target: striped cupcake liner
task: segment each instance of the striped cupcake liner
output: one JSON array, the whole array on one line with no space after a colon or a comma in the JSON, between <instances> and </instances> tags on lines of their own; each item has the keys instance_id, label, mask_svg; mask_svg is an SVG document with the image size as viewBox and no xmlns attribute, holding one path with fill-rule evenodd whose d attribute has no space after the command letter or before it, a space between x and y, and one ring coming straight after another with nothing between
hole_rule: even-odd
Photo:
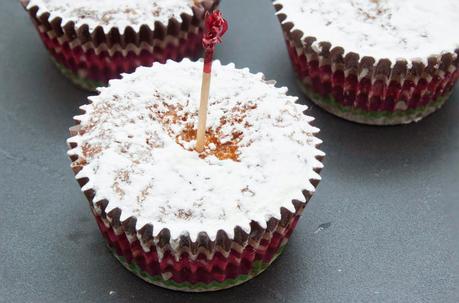
<instances>
[{"instance_id":1,"label":"striped cupcake liner","mask_svg":"<svg viewBox=\"0 0 459 303\"><path fill-rule=\"evenodd\" d=\"M169 59L179 61L185 58L198 58L201 51L201 31L196 34L192 34L188 35L187 40L183 40L175 46L170 46L163 50L159 48L152 52L146 49L142 50L137 54L133 51L128 52L125 57L118 51L114 56L110 57L104 52L97 54L91 50L83 53L80 49L72 50L66 45L59 45L56 39L51 39L46 35L40 35L53 60L59 65L60 69L66 77L70 78L74 84L86 90L95 91L97 87L106 86L109 80L120 78L120 74L134 72L138 66L151 66L156 62L164 63ZM73 79L79 79L77 82Z\"/></svg>"},{"instance_id":2,"label":"striped cupcake liner","mask_svg":"<svg viewBox=\"0 0 459 303\"><path fill-rule=\"evenodd\" d=\"M281 220L270 219L266 230L254 221L251 225L251 231L247 234L239 227L235 227L235 235L233 239L221 230L215 240L211 240L205 233L201 233L195 243L187 235L180 238L178 247L172 246L169 230L162 230L157 236L153 236L153 228L150 224L136 230L134 217L121 222L120 218L121 212L118 208L106 214L104 210L108 202L104 201L95 204L92 199L96 193L92 190L85 192L101 233L105 239L111 252L126 268L142 279L152 284L169 289L191 292L215 291L232 287L244 283L264 271L282 252L295 228L307 202L294 201L296 212L294 214L283 208ZM79 180L81 187L86 180Z\"/></svg>"},{"instance_id":3,"label":"striped cupcake liner","mask_svg":"<svg viewBox=\"0 0 459 303\"><path fill-rule=\"evenodd\" d=\"M289 237L298 221L298 216L292 220L282 233L274 232L271 239L265 236L255 249L254 242L241 250L232 249L225 253L218 251L214 252L210 251L203 252L194 259L188 253L183 252L178 259L168 252L160 259L157 252L151 249L148 253L143 250L141 245L134 240L130 242L126 234L122 232L116 236L116 231L101 218L96 215L100 230L107 242L109 249L115 257L126 268L140 278L151 284L165 288L188 292L196 292L215 291L234 287L250 280L265 270L282 252L285 248Z\"/></svg>"},{"instance_id":4,"label":"striped cupcake liner","mask_svg":"<svg viewBox=\"0 0 459 303\"><path fill-rule=\"evenodd\" d=\"M105 86L109 80L120 78L122 73L130 73L140 66L150 66L156 62L164 63L169 59L179 61L185 58L196 59L202 52L202 42L203 24L205 12L215 9L219 3L219 0L206 0L193 7L193 15L182 14L182 23L172 18L167 25L156 22L154 30L145 25L141 26L137 32L129 26L123 31L117 28L113 28L106 33L100 26L91 32L86 24L78 28L71 22L62 25L62 19L58 18L50 19L50 13L38 14L39 8L35 6L28 8L29 0L20 0L24 7L29 14L45 46L55 61L66 70L65 75L81 88L93 91L97 88L93 85L86 85L87 82L101 84ZM74 82L73 79L80 79Z\"/></svg>"},{"instance_id":5,"label":"striped cupcake liner","mask_svg":"<svg viewBox=\"0 0 459 303\"><path fill-rule=\"evenodd\" d=\"M364 56L351 52L346 53L343 47L334 46L329 42L319 40L315 37L306 35L301 31L294 28L294 23L286 21L287 17L282 11L281 3L274 3L276 14L281 24L289 55L303 90L312 101L324 109L340 117L356 122L375 125L384 125L403 124L418 121L437 110L446 101L459 77L459 49L439 55L430 56L426 61L416 60L409 64L407 60L397 60L394 64L389 60L385 59L377 60L372 57Z\"/></svg>"},{"instance_id":6,"label":"striped cupcake liner","mask_svg":"<svg viewBox=\"0 0 459 303\"><path fill-rule=\"evenodd\" d=\"M150 283L170 289L193 292L212 291L233 287L251 279L267 268L279 255L287 243L305 207L313 195L313 191L303 190L304 201L292 200L292 204L295 209L294 213L282 207L279 220L273 217L266 221L266 228L262 227L259 223L252 221L248 233L240 227L236 225L232 237L222 230L217 232L215 239L211 239L205 231L199 233L197 239L193 240L185 233L177 239L171 239L171 234L167 228L154 232L154 226L147 224L143 226L137 226L137 220L134 216L121 221L122 210L118 208L106 212L109 201L105 200L95 201L96 190L85 188L84 192L102 234L116 258L128 269L141 278ZM83 168L85 162L73 153L70 157L75 175ZM76 117L76 125L69 130L72 138L80 131L79 121ZM90 184L88 178L76 179L81 187ZM79 145L72 140L68 140L69 149L74 149ZM309 181L315 188L319 183L319 179L310 179ZM313 170L319 175L322 165L318 165ZM319 162L323 161L324 156L318 154L316 158ZM320 148L318 143L315 148Z\"/></svg>"},{"instance_id":7,"label":"striped cupcake liner","mask_svg":"<svg viewBox=\"0 0 459 303\"><path fill-rule=\"evenodd\" d=\"M354 108L344 105L331 96L329 95L324 97L309 87L305 86L303 82L298 81L298 83L305 95L318 106L337 116L350 121L371 125L390 125L405 124L411 122L416 122L431 114L443 106L448 99L451 93L451 91L426 104L426 105L412 109L389 111L385 110L369 111L359 108Z\"/></svg>"},{"instance_id":8,"label":"striped cupcake liner","mask_svg":"<svg viewBox=\"0 0 459 303\"><path fill-rule=\"evenodd\" d=\"M240 275L236 278L224 280L223 282L199 283L194 283L186 282L178 283L171 279L167 280L163 279L161 275L153 276L150 275L144 271L134 262L127 262L125 258L116 254L115 250L110 249L117 260L128 270L148 283L161 287L173 290L188 292L201 292L216 291L234 287L244 283L255 277L267 269L272 262L283 252L285 246L282 246L270 262L266 263L262 261L254 261L251 269L249 273Z\"/></svg>"}]
</instances>

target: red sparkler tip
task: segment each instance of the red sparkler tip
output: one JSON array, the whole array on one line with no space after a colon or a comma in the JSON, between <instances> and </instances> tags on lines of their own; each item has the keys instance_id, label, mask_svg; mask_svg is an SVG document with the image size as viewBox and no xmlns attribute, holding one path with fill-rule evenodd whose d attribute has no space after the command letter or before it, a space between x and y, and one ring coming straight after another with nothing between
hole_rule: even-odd
<instances>
[{"instance_id":1,"label":"red sparkler tip","mask_svg":"<svg viewBox=\"0 0 459 303\"><path fill-rule=\"evenodd\" d=\"M222 42L222 37L228 29L228 23L223 17L219 10L216 10L211 13L207 12L205 19L205 31L203 39L203 45L206 51L213 51L216 45Z\"/></svg>"}]
</instances>

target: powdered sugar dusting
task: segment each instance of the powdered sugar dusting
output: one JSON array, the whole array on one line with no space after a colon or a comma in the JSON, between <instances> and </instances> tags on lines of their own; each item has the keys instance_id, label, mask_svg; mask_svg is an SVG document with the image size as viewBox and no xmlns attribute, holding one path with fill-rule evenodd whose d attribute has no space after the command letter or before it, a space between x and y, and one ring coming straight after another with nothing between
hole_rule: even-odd
<instances>
[{"instance_id":1,"label":"powdered sugar dusting","mask_svg":"<svg viewBox=\"0 0 459 303\"><path fill-rule=\"evenodd\" d=\"M87 113L76 118L81 121L81 132L68 140L79 145L68 153L80 156L77 164L83 167L76 178L88 177L89 181L83 189L93 188L97 194L93 201L109 200L108 211L117 207L122 210L122 220L132 216L137 217L137 229L150 222L156 235L164 228L170 229L172 238L187 232L193 240L203 230L213 239L221 228L231 237L237 225L249 232L252 219L264 226L271 217L280 218L280 208L284 207L294 212L292 199L302 199L302 189L314 191L314 187L308 180L321 178L314 170L323 166L315 157L324 155L315 146L322 141L313 136L319 130L308 123L314 119L301 113L307 108L294 102L298 99L286 95L287 88L278 88L263 80L263 74L252 74L246 69L237 69L232 65L222 66L219 61L214 61L208 119L208 140L203 154L193 151L195 134L190 131L197 128L202 63L185 60L180 63L169 61L164 65L158 64L150 68L139 68L135 73L110 82L110 87L101 89L100 95L90 98L91 103L82 107Z\"/></svg>"},{"instance_id":2,"label":"powdered sugar dusting","mask_svg":"<svg viewBox=\"0 0 459 303\"><path fill-rule=\"evenodd\" d=\"M285 22L291 22L307 36L315 36L319 41L326 41L331 42L333 46L342 46L348 52L355 52L363 56L371 56L377 59L386 58L393 62L400 57L410 61L415 59L425 61L431 55L439 55L444 51L453 52L459 45L459 40L455 32L459 25L459 19L456 14L459 10L459 0L439 0L435 1L427 0L297 0L277 0L276 4L281 4L284 8L279 12L288 16Z\"/></svg>"},{"instance_id":3,"label":"powdered sugar dusting","mask_svg":"<svg viewBox=\"0 0 459 303\"><path fill-rule=\"evenodd\" d=\"M198 0L92 0L31 0L28 7L38 6L40 9L39 13L49 12L51 19L58 17L62 18L64 24L72 20L78 27L86 23L92 31L98 26L102 26L107 31L113 27L123 29L130 26L137 30L143 24L149 25L153 30L155 22L160 22L167 25L169 19L174 18L180 21L181 19L180 15L184 13L189 15L193 14L191 7Z\"/></svg>"}]
</instances>

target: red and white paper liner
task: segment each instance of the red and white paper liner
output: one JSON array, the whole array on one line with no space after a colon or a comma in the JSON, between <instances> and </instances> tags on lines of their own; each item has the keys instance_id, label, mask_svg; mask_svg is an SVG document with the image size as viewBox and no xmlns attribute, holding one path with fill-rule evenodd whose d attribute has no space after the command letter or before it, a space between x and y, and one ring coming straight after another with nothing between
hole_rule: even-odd
<instances>
[{"instance_id":1,"label":"red and white paper liner","mask_svg":"<svg viewBox=\"0 0 459 303\"><path fill-rule=\"evenodd\" d=\"M294 28L294 23L287 21L288 17L282 11L283 6L278 3L274 3L276 14L281 24L291 61L296 72L303 90L312 101L324 109L342 118L363 124L382 125L403 124L418 121L441 107L450 95L455 84L459 78L459 48L452 52L445 52L439 55L431 55L424 63L422 59L410 61L400 59L393 64L389 59L383 59L377 60L370 56L362 56L353 52L346 52L343 47L333 46L330 42L318 40L321 38L305 35L302 31Z\"/></svg>"},{"instance_id":2,"label":"red and white paper liner","mask_svg":"<svg viewBox=\"0 0 459 303\"><path fill-rule=\"evenodd\" d=\"M302 212L315 191L302 190L304 201L292 200L295 210L294 213L283 207L279 209L281 219L271 218L266 222L266 228L261 227L258 222L252 221L248 233L238 226L234 227L234 236L230 237L223 229L219 231L213 241L205 231L200 232L195 242L189 236L183 235L178 239L171 239L170 231L166 229L156 232L152 223L137 228L135 216L122 221L121 218L122 209L116 208L107 213L106 209L110 201L105 200L99 201L94 200L96 193L94 189L88 189L83 191L88 200L101 232L107 242L110 249L118 260L128 269L141 278L150 283L169 289L191 292L214 291L232 287L248 281L266 269L277 257L281 253L294 229ZM72 171L76 174L84 167L84 162L76 155L70 155ZM80 130L80 121L75 118L76 125L70 129L71 138L78 135ZM77 179L81 188L90 182L88 178ZM79 145L69 138L68 143L70 149L75 149ZM310 179L309 181L316 189L321 179ZM313 169L318 175L321 171L322 165L317 165ZM315 158L322 164L324 156L319 153ZM314 147L319 150L320 142Z\"/></svg>"},{"instance_id":3,"label":"red and white paper liner","mask_svg":"<svg viewBox=\"0 0 459 303\"><path fill-rule=\"evenodd\" d=\"M38 13L40 9L36 6L28 8L30 0L21 0L22 4L30 16L44 44L61 71L77 85L88 90L95 91L97 87L107 84L110 79L120 78L121 73L131 73L139 66L150 66L155 62L165 63L169 58L177 62L184 58L198 58L202 50L202 38L205 12L214 10L221 0L204 0L192 7L193 15L181 14L181 22L172 17L167 24L156 22L153 29L146 25L140 26L138 32L129 26L123 29L114 27L105 32L101 25L90 31L88 25L77 26L72 22L63 23L61 18L50 19L50 12Z\"/></svg>"}]
</instances>

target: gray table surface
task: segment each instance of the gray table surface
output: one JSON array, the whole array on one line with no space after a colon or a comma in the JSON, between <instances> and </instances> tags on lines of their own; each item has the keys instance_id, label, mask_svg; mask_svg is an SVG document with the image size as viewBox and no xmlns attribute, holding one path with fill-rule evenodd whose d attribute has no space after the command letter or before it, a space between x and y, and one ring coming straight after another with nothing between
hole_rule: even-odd
<instances>
[{"instance_id":1,"label":"gray table surface","mask_svg":"<svg viewBox=\"0 0 459 303\"><path fill-rule=\"evenodd\" d=\"M107 251L85 200L73 178L66 155L67 130L78 107L85 102L86 93L75 88L55 69L28 18L16 0L1 0L0 8L0 302L242 302L383 302L459 302L458 226L459 178L459 91L457 87L453 96L443 109L419 123L400 127L371 127L354 124L334 117L315 107L301 95L292 70L273 8L269 0L223 0L222 9L232 25L217 56L224 62L235 62L238 67L249 67L252 71L263 72L270 79L276 79L279 85L289 87L291 95L299 95L301 101L311 106L310 114L316 116L327 155L322 183L307 209L285 252L267 271L248 283L233 289L209 294L184 294L151 286L126 271Z\"/></svg>"}]
</instances>

